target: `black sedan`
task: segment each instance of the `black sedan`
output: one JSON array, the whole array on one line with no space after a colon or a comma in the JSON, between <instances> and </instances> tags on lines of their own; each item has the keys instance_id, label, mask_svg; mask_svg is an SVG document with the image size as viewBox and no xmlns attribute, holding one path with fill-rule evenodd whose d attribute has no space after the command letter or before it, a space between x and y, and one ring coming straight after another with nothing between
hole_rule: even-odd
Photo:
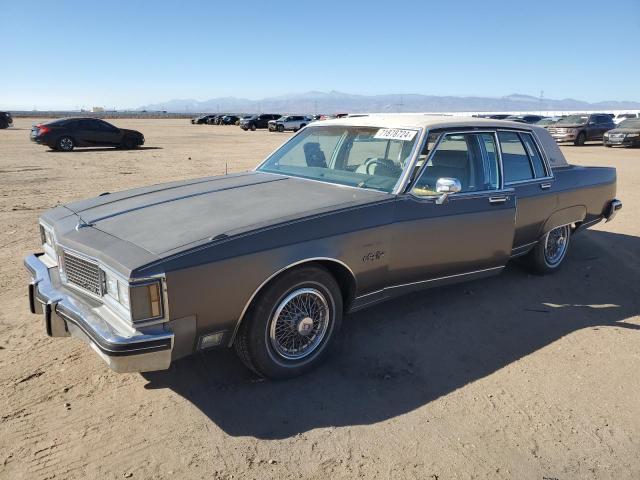
<instances>
[{"instance_id":1,"label":"black sedan","mask_svg":"<svg viewBox=\"0 0 640 480\"><path fill-rule=\"evenodd\" d=\"M71 151L77 147L85 147L110 146L120 148L132 149L144 144L144 135L138 131L118 128L103 120L92 118L64 118L33 126L30 137L32 141L45 145L54 150Z\"/></svg>"},{"instance_id":2,"label":"black sedan","mask_svg":"<svg viewBox=\"0 0 640 480\"><path fill-rule=\"evenodd\" d=\"M10 114L6 112L0 112L0 129L5 129L11 127L13 124L13 120Z\"/></svg>"},{"instance_id":3,"label":"black sedan","mask_svg":"<svg viewBox=\"0 0 640 480\"><path fill-rule=\"evenodd\" d=\"M615 128L604 133L603 140L603 144L607 147L617 146L636 147L640 147L640 119L628 119L623 121Z\"/></svg>"}]
</instances>

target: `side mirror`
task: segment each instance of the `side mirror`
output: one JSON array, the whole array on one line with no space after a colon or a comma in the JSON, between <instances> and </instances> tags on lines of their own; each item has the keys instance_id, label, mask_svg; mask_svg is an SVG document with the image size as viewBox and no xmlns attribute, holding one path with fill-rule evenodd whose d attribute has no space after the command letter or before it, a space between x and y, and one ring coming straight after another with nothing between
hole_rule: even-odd
<instances>
[{"instance_id":1,"label":"side mirror","mask_svg":"<svg viewBox=\"0 0 640 480\"><path fill-rule=\"evenodd\" d=\"M457 178L441 177L436 182L436 192L441 194L439 198L436 200L436 204L441 204L446 203L449 195L460 192L462 188L461 182Z\"/></svg>"}]
</instances>

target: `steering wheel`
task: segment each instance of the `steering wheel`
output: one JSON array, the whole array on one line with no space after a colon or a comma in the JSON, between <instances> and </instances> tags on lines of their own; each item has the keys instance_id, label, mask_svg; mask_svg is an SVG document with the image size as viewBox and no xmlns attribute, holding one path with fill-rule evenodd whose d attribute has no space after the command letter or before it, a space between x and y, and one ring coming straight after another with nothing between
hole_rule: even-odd
<instances>
[{"instance_id":1,"label":"steering wheel","mask_svg":"<svg viewBox=\"0 0 640 480\"><path fill-rule=\"evenodd\" d=\"M364 163L365 170L367 175L374 175L370 171L370 167L377 165L383 166L387 168L396 168L396 165L390 159L368 158Z\"/></svg>"}]
</instances>

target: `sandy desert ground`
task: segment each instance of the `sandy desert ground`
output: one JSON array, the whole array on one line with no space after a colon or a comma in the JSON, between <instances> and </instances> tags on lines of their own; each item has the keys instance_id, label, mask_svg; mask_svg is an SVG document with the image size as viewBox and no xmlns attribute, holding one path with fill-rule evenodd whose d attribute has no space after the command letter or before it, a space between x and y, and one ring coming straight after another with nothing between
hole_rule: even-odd
<instances>
[{"instance_id":1,"label":"sandy desert ground","mask_svg":"<svg viewBox=\"0 0 640 480\"><path fill-rule=\"evenodd\" d=\"M0 132L0 478L7 479L192 479L376 478L393 479L640 479L640 150L611 150L598 145L562 148L570 163L618 167L618 195L625 207L615 220L576 236L563 271L551 277L530 276L516 265L491 279L414 294L347 317L335 352L327 363L309 375L287 382L261 382L245 370L231 351L210 352L178 362L168 372L116 375L81 341L46 337L40 317L29 314L23 256L39 248L37 216L51 206L109 191L191 177L249 169L289 135L242 131L236 127L194 126L183 120L116 120L119 126L139 129L146 135L146 148L135 151L97 149L64 153L52 152L27 140L32 119L16 119L16 127Z\"/></svg>"}]
</instances>

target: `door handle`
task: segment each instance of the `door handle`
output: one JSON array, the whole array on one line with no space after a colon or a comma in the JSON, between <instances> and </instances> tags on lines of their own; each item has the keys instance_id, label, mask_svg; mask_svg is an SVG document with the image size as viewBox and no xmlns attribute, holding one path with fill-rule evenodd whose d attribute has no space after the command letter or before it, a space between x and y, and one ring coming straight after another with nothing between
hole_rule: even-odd
<instances>
[{"instance_id":1,"label":"door handle","mask_svg":"<svg viewBox=\"0 0 640 480\"><path fill-rule=\"evenodd\" d=\"M540 186L541 189L545 190L550 188L551 187L551 183L541 183Z\"/></svg>"},{"instance_id":2,"label":"door handle","mask_svg":"<svg viewBox=\"0 0 640 480\"><path fill-rule=\"evenodd\" d=\"M489 197L489 203L494 204L500 204L505 203L508 199L508 197L506 196L500 196L498 197Z\"/></svg>"}]
</instances>

